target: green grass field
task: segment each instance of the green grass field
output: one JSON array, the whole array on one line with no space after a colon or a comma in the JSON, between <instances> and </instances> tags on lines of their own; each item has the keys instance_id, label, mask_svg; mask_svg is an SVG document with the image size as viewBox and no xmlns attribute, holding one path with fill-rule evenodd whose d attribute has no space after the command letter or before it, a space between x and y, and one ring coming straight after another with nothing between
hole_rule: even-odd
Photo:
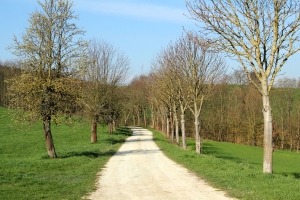
<instances>
[{"instance_id":1,"label":"green grass field","mask_svg":"<svg viewBox=\"0 0 300 200\"><path fill-rule=\"evenodd\" d=\"M107 127L98 126L98 138L99 142L94 144L90 144L90 126L86 123L75 123L71 126L64 125L58 126L52 125L52 132L58 159L49 159L47 155L46 147L41 123L37 123L33 128L29 129L25 127L16 128L16 126L8 115L8 110L0 107L0 199L56 199L80 199L87 194L95 189L95 185L96 175L108 160L118 149L125 140L132 133L127 129L121 128L112 135L108 135L107 131Z\"/></svg>"},{"instance_id":2,"label":"green grass field","mask_svg":"<svg viewBox=\"0 0 300 200\"><path fill-rule=\"evenodd\" d=\"M279 150L274 152L274 174L262 174L262 167L263 149L261 148L234 144L209 141L203 142L203 154L199 155L194 152L195 149L193 140L187 140L189 150L185 151L169 142L160 132L150 129L154 134L154 140L167 156L176 162L194 172L199 176L203 178L213 186L225 191L231 196L240 199L278 200L287 199L300 200L300 154L293 152Z\"/></svg>"}]
</instances>

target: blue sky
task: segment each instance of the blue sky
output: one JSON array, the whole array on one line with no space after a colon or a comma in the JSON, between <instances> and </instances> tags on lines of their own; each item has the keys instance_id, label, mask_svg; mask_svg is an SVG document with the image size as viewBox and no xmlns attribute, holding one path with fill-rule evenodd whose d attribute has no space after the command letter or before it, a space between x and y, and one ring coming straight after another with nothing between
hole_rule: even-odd
<instances>
[{"instance_id":1,"label":"blue sky","mask_svg":"<svg viewBox=\"0 0 300 200\"><path fill-rule=\"evenodd\" d=\"M77 23L77 25L87 31L84 38L88 40L95 38L104 40L113 45L128 56L131 62L130 73L132 77L141 74L148 74L151 62L155 55L171 41L174 41L183 34L183 26L185 30L198 29L193 20L187 18L184 14L188 15L184 0L74 0L74 5L73 9L80 19ZM28 18L29 20L29 14L39 7L36 0L1 0L0 7L1 30L0 35L0 61L12 60L16 57L5 48L12 44L13 35L20 37L25 31L26 27L29 27ZM285 72L284 76L292 77L296 78L300 77L300 71L298 65L299 54L292 57L283 68L281 72ZM230 68L236 68L237 64L229 61Z\"/></svg>"}]
</instances>

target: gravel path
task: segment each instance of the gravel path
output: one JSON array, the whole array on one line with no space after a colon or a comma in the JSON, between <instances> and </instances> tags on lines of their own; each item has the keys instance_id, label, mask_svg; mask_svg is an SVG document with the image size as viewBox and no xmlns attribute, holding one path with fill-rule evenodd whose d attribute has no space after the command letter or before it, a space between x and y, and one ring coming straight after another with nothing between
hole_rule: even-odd
<instances>
[{"instance_id":1,"label":"gravel path","mask_svg":"<svg viewBox=\"0 0 300 200\"><path fill-rule=\"evenodd\" d=\"M159 149L152 139L152 132L141 128L131 127L133 131L133 135L126 140L119 150L108 162L105 169L102 170L99 174L99 179L97 185L97 190L91 194L88 198L94 200L118 200L116 199L125 200L143 199L148 200L161 200L165 199L170 200L177 199L186 200L190 199L213 200L220 200L231 199L226 197L224 192L219 191L209 186L202 180L197 177L184 168L167 158Z\"/></svg>"}]
</instances>

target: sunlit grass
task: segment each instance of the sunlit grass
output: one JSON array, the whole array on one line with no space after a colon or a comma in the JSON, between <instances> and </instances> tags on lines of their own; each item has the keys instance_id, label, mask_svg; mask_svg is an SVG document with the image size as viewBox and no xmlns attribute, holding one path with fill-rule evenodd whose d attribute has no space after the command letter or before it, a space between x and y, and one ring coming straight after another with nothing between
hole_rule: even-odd
<instances>
[{"instance_id":1,"label":"sunlit grass","mask_svg":"<svg viewBox=\"0 0 300 200\"><path fill-rule=\"evenodd\" d=\"M108 160L118 149L125 140L132 132L127 129L121 128L113 135L108 135L107 131L107 127L99 127L98 132L98 138L99 142L94 144L90 144L90 128L89 124L76 122L71 126L64 125L58 126L52 126L52 130L56 151L59 159L48 159L42 126L38 122L31 130L23 127L18 129L16 124L12 122L8 114L8 110L4 108L0 108L0 199L80 199L87 194L95 189L95 185L96 175Z\"/></svg>"}]
</instances>

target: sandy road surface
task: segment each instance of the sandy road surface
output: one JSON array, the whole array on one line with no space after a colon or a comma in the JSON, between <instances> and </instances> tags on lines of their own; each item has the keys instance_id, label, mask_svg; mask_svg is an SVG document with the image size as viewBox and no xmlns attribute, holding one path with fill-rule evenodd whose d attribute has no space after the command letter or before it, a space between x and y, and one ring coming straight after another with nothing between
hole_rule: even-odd
<instances>
[{"instance_id":1,"label":"sandy road surface","mask_svg":"<svg viewBox=\"0 0 300 200\"><path fill-rule=\"evenodd\" d=\"M149 200L151 199L156 200L165 199L169 200L178 199L184 200L191 199L199 199L222 200L228 199L223 192L217 190L209 186L203 181L187 171L186 169L180 166L164 156L152 139L152 132L139 128L132 127L134 134L130 137L129 137L119 150L108 162L105 167L99 175L100 176L97 185L97 190L87 198L94 200L107 199L112 200L119 199L126 200L141 199Z\"/></svg>"}]
</instances>

